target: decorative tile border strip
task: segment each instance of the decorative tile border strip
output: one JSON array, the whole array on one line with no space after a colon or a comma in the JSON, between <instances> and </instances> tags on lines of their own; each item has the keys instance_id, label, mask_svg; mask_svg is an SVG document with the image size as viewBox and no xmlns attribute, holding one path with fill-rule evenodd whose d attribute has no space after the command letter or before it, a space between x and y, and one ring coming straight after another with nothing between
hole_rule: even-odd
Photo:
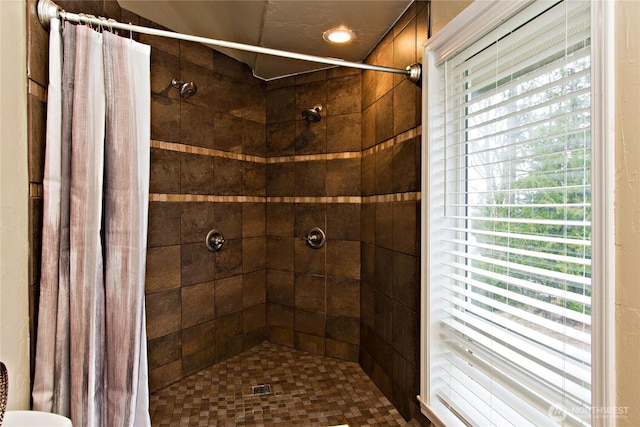
<instances>
[{"instance_id":1,"label":"decorative tile border strip","mask_svg":"<svg viewBox=\"0 0 640 427\"><path fill-rule=\"evenodd\" d=\"M45 88L41 86L33 80L29 79L28 82L28 93L35 96L36 97L40 100L44 102L47 102L47 92Z\"/></svg>"},{"instance_id":2,"label":"decorative tile border strip","mask_svg":"<svg viewBox=\"0 0 640 427\"><path fill-rule=\"evenodd\" d=\"M228 203L294 203L301 204L305 203L332 204L351 204L374 203L415 201L421 200L421 192L411 192L409 193L402 193L368 196L344 196L322 197L290 197L286 196L278 197L246 196L227 196L205 195L181 194L171 194L149 193L149 202L205 202Z\"/></svg>"},{"instance_id":3,"label":"decorative tile border strip","mask_svg":"<svg viewBox=\"0 0 640 427\"><path fill-rule=\"evenodd\" d=\"M43 196L43 184L39 183L29 183L29 197L42 198Z\"/></svg>"},{"instance_id":4,"label":"decorative tile border strip","mask_svg":"<svg viewBox=\"0 0 640 427\"><path fill-rule=\"evenodd\" d=\"M194 146L178 143L168 142L156 140L151 140L151 147L166 150L200 155L220 157L243 161L248 161L263 164L270 164L294 162L346 159L353 159L362 157L394 146L421 135L421 126L418 126L370 148L363 151L332 153L268 157L228 152L220 150Z\"/></svg>"}]
</instances>

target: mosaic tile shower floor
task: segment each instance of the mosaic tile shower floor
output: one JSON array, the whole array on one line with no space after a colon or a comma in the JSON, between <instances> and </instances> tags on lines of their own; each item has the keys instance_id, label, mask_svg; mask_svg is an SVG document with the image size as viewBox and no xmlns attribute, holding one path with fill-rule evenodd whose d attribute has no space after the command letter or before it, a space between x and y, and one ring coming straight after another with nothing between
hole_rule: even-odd
<instances>
[{"instance_id":1,"label":"mosaic tile shower floor","mask_svg":"<svg viewBox=\"0 0 640 427\"><path fill-rule=\"evenodd\" d=\"M361 369L357 363L341 361L311 354L266 342L259 345L239 355L196 373L151 395L150 406L153 427L176 426L329 426L347 424L351 427L358 426L405 426L404 419ZM252 386L266 384L271 385L271 394L252 395Z\"/></svg>"}]
</instances>

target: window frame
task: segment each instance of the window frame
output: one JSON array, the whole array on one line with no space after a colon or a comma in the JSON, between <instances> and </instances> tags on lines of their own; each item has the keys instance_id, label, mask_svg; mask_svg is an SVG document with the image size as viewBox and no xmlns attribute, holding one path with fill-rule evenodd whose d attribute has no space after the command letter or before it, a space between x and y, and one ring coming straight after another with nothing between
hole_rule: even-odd
<instances>
[{"instance_id":1,"label":"window frame","mask_svg":"<svg viewBox=\"0 0 640 427\"><path fill-rule=\"evenodd\" d=\"M594 410L615 408L616 385L615 380L616 335L615 330L615 237L614 230L615 142L614 32L614 2L591 0L591 68L592 202L592 406ZM420 395L418 399L423 413L437 426L453 425L461 421L453 415L440 417L429 401L429 380L430 376L429 335L432 320L429 311L430 284L428 280L430 250L429 199L426 195L430 188L429 171L429 142L434 138L429 125L437 112L430 105L442 105L441 91L436 89L440 83L437 67L444 61L497 27L500 23L532 3L506 0L488 1L476 0L423 45L422 136L422 175L421 179L423 194L421 205L421 332ZM615 416L603 417L592 417L592 426L610 427L617 425Z\"/></svg>"}]
</instances>

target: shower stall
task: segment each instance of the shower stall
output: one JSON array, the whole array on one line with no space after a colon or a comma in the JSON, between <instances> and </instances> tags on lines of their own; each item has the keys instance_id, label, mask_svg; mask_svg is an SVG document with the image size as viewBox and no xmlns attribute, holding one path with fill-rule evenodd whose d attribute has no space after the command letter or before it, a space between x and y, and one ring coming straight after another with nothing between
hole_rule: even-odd
<instances>
[{"instance_id":1,"label":"shower stall","mask_svg":"<svg viewBox=\"0 0 640 427\"><path fill-rule=\"evenodd\" d=\"M350 67L339 67L265 82L254 77L247 66L199 43L142 33L134 37L151 46L151 152L147 264L145 285L150 389L152 393L266 343L357 363L406 419L413 415L418 391L419 248L420 88L400 73L390 74ZM417 0L364 62L387 68L421 61L419 45L427 38L428 4ZM46 35L30 13L31 112L45 106L46 71L40 71L35 49L44 47ZM95 15L114 15L119 20L151 28L155 24L119 7L115 1L107 0ZM212 253L205 244L209 231L216 229L223 237L222 249ZM60 1L59 5L73 12L86 12L84 2ZM42 145L36 129L43 124L34 119L32 153L37 153ZM36 229L41 196L35 193L30 214ZM32 292L37 293L38 281L34 273ZM321 233L324 244L313 247Z\"/></svg>"}]
</instances>

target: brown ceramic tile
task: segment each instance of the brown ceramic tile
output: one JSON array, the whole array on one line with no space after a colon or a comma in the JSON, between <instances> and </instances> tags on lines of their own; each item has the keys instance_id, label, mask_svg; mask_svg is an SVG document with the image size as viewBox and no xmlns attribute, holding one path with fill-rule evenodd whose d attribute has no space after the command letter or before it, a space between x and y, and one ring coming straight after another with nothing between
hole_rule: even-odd
<instances>
[{"instance_id":1,"label":"brown ceramic tile","mask_svg":"<svg viewBox=\"0 0 640 427\"><path fill-rule=\"evenodd\" d=\"M420 265L419 260L416 256L403 254L398 252L394 252L393 257L393 298L411 310L417 312L419 307L420 289Z\"/></svg>"},{"instance_id":2,"label":"brown ceramic tile","mask_svg":"<svg viewBox=\"0 0 640 427\"><path fill-rule=\"evenodd\" d=\"M269 156L287 156L295 154L296 134L296 123L293 121L285 121L283 122L270 123L266 125L266 151Z\"/></svg>"},{"instance_id":3,"label":"brown ceramic tile","mask_svg":"<svg viewBox=\"0 0 640 427\"><path fill-rule=\"evenodd\" d=\"M399 304L395 303L393 306L393 339L392 344L394 349L399 353L413 366L417 366L419 349L419 316L414 312Z\"/></svg>"},{"instance_id":4,"label":"brown ceramic tile","mask_svg":"<svg viewBox=\"0 0 640 427\"><path fill-rule=\"evenodd\" d=\"M244 103L241 113L241 118L263 124L266 124L266 99L265 82L252 76L245 78L241 78L242 82L241 86L242 90ZM247 70L249 70L248 66L245 66ZM247 74L251 74L250 70Z\"/></svg>"},{"instance_id":5,"label":"brown ceramic tile","mask_svg":"<svg viewBox=\"0 0 640 427\"><path fill-rule=\"evenodd\" d=\"M267 203L267 234L271 236L294 236L295 205L291 203Z\"/></svg>"},{"instance_id":6,"label":"brown ceramic tile","mask_svg":"<svg viewBox=\"0 0 640 427\"><path fill-rule=\"evenodd\" d=\"M28 149L29 182L35 182L40 183L43 181L44 167L45 141L46 107L46 103L42 101L32 94L28 94L28 126L29 130Z\"/></svg>"},{"instance_id":7,"label":"brown ceramic tile","mask_svg":"<svg viewBox=\"0 0 640 427\"><path fill-rule=\"evenodd\" d=\"M321 337L325 337L325 321L326 317L325 313L316 312L298 309L295 309L295 319L294 330L296 331Z\"/></svg>"},{"instance_id":8,"label":"brown ceramic tile","mask_svg":"<svg viewBox=\"0 0 640 427\"><path fill-rule=\"evenodd\" d=\"M404 202L400 203L393 203L393 249L400 252L417 256L419 243L417 236L418 232L417 230L419 214L419 204L416 202Z\"/></svg>"},{"instance_id":9,"label":"brown ceramic tile","mask_svg":"<svg viewBox=\"0 0 640 427\"><path fill-rule=\"evenodd\" d=\"M181 243L180 229L181 219L181 203L157 202L149 202L147 244L149 248L161 246L174 245Z\"/></svg>"},{"instance_id":10,"label":"brown ceramic tile","mask_svg":"<svg viewBox=\"0 0 640 427\"><path fill-rule=\"evenodd\" d=\"M243 205L240 203L214 203L214 228L218 229L223 234L226 239L238 239L242 237L242 218L243 220L242 211Z\"/></svg>"},{"instance_id":11,"label":"brown ceramic tile","mask_svg":"<svg viewBox=\"0 0 640 427\"><path fill-rule=\"evenodd\" d=\"M43 28L39 21L37 14L37 0L28 0L27 5L27 77L44 87L48 86L48 62L49 52L48 31Z\"/></svg>"},{"instance_id":12,"label":"brown ceramic tile","mask_svg":"<svg viewBox=\"0 0 640 427\"><path fill-rule=\"evenodd\" d=\"M375 186L377 194L391 194L393 191L393 172L392 168L393 156L393 147L388 147L375 153Z\"/></svg>"},{"instance_id":13,"label":"brown ceramic tile","mask_svg":"<svg viewBox=\"0 0 640 427\"><path fill-rule=\"evenodd\" d=\"M365 154L362 158L361 167L362 176L361 174L361 180L362 196L368 196L376 194L376 182L377 178L376 171L376 153Z\"/></svg>"},{"instance_id":14,"label":"brown ceramic tile","mask_svg":"<svg viewBox=\"0 0 640 427\"><path fill-rule=\"evenodd\" d=\"M325 195L325 179L327 171L327 161L304 161L302 162L296 162L294 167L295 193L296 196L306 197L323 196Z\"/></svg>"},{"instance_id":15,"label":"brown ceramic tile","mask_svg":"<svg viewBox=\"0 0 640 427\"><path fill-rule=\"evenodd\" d=\"M245 73L245 65L234 59L220 52L213 50L214 71L215 73L224 75L229 77L238 78L243 77L243 73Z\"/></svg>"},{"instance_id":16,"label":"brown ceramic tile","mask_svg":"<svg viewBox=\"0 0 640 427\"><path fill-rule=\"evenodd\" d=\"M214 163L211 157L207 156L187 153L180 153L181 187L181 193L186 194L212 194L214 177Z\"/></svg>"},{"instance_id":17,"label":"brown ceramic tile","mask_svg":"<svg viewBox=\"0 0 640 427\"><path fill-rule=\"evenodd\" d=\"M182 61L187 61L208 69L213 70L213 51L211 48L199 43L192 42L181 40L180 43L180 57Z\"/></svg>"},{"instance_id":18,"label":"brown ceramic tile","mask_svg":"<svg viewBox=\"0 0 640 427\"><path fill-rule=\"evenodd\" d=\"M152 394L150 402L150 411L153 425L183 424L208 426L217 425L234 425L240 427L255 425L295 425L324 426L346 424L357 426L373 425L380 426L398 426L406 424L403 419L356 363L335 360L265 342L222 363L201 371L171 386ZM272 394L256 396L251 394L251 385L271 384ZM348 349L338 349L336 353L347 354L354 352ZM331 348L327 340L327 351ZM337 347L331 346L333 352ZM342 385L336 389L335 384Z\"/></svg>"},{"instance_id":19,"label":"brown ceramic tile","mask_svg":"<svg viewBox=\"0 0 640 427\"><path fill-rule=\"evenodd\" d=\"M326 313L325 295L326 289L325 277L311 274L295 273L295 304L296 310L303 310Z\"/></svg>"},{"instance_id":20,"label":"brown ceramic tile","mask_svg":"<svg viewBox=\"0 0 640 427\"><path fill-rule=\"evenodd\" d=\"M294 271L294 258L295 242L294 237L270 236L267 240L267 268L276 270L287 271Z\"/></svg>"},{"instance_id":21,"label":"brown ceramic tile","mask_svg":"<svg viewBox=\"0 0 640 427\"><path fill-rule=\"evenodd\" d=\"M326 231L326 204L306 203L300 203L295 205L295 226L294 231L296 239L307 235L312 228L319 227Z\"/></svg>"},{"instance_id":22,"label":"brown ceramic tile","mask_svg":"<svg viewBox=\"0 0 640 427\"><path fill-rule=\"evenodd\" d=\"M383 343L376 342L376 351L380 353L374 356L379 362L386 359L386 353L389 353L388 361L390 365L391 360L390 353L387 348L391 345L393 338L393 325L392 321L393 315L393 307L394 303L392 299L385 295L377 291L374 296L374 330L377 336L380 337ZM390 366L389 366L388 372L390 372Z\"/></svg>"},{"instance_id":23,"label":"brown ceramic tile","mask_svg":"<svg viewBox=\"0 0 640 427\"><path fill-rule=\"evenodd\" d=\"M414 83L406 79L401 81L393 90L393 114L394 136L417 126L420 113L418 98L421 98L420 88Z\"/></svg>"},{"instance_id":24,"label":"brown ceramic tile","mask_svg":"<svg viewBox=\"0 0 640 427\"><path fill-rule=\"evenodd\" d=\"M295 77L293 76L287 76L289 77L285 77L268 81L266 87L267 91L271 91L277 89L293 86L295 85Z\"/></svg>"},{"instance_id":25,"label":"brown ceramic tile","mask_svg":"<svg viewBox=\"0 0 640 427\"><path fill-rule=\"evenodd\" d=\"M181 104L181 143L183 144L207 148L214 148L214 118L210 111L205 107L183 102Z\"/></svg>"},{"instance_id":26,"label":"brown ceramic tile","mask_svg":"<svg viewBox=\"0 0 640 427\"><path fill-rule=\"evenodd\" d=\"M207 282L203 283L184 287L181 288L182 307L182 328L186 328L210 321L214 319L214 286L213 282Z\"/></svg>"},{"instance_id":27,"label":"brown ceramic tile","mask_svg":"<svg viewBox=\"0 0 640 427\"><path fill-rule=\"evenodd\" d=\"M325 264L326 250L326 245L319 249L314 249L308 246L304 240L299 238L295 240L295 271L298 273L314 274L319 275L324 275L326 270Z\"/></svg>"},{"instance_id":28,"label":"brown ceramic tile","mask_svg":"<svg viewBox=\"0 0 640 427\"><path fill-rule=\"evenodd\" d=\"M294 89L294 87L284 87L268 91L266 100L267 110L267 124L296 120L301 112L296 112L296 99ZM311 108L312 106L305 108Z\"/></svg>"},{"instance_id":29,"label":"brown ceramic tile","mask_svg":"<svg viewBox=\"0 0 640 427\"><path fill-rule=\"evenodd\" d=\"M188 375L196 372L208 367L212 365L216 362L216 354L218 350L216 347L209 347L189 355L188 355L183 358L183 375Z\"/></svg>"},{"instance_id":30,"label":"brown ceramic tile","mask_svg":"<svg viewBox=\"0 0 640 427\"><path fill-rule=\"evenodd\" d=\"M181 355L181 333L175 333L152 340L148 342L148 357L149 369L153 370L173 362L180 359Z\"/></svg>"},{"instance_id":31,"label":"brown ceramic tile","mask_svg":"<svg viewBox=\"0 0 640 427\"><path fill-rule=\"evenodd\" d=\"M322 105L323 108L320 114L323 118L326 117L327 111L327 83L325 79L317 79L319 80L307 83L296 81L295 94L295 100L296 118L300 119L301 113L304 110L313 108L317 105Z\"/></svg>"},{"instance_id":32,"label":"brown ceramic tile","mask_svg":"<svg viewBox=\"0 0 640 427\"><path fill-rule=\"evenodd\" d=\"M223 249L214 254L215 261L214 264L214 275L216 280L232 276L241 275L242 273L243 261L242 238L237 239L226 239Z\"/></svg>"},{"instance_id":33,"label":"brown ceramic tile","mask_svg":"<svg viewBox=\"0 0 640 427\"><path fill-rule=\"evenodd\" d=\"M369 244L362 242L361 245L361 278L360 280L362 284L373 286L375 285L375 256L376 248L373 244Z\"/></svg>"},{"instance_id":34,"label":"brown ceramic tile","mask_svg":"<svg viewBox=\"0 0 640 427\"><path fill-rule=\"evenodd\" d=\"M293 331L294 325L294 308L289 306L282 305L273 303L267 303L267 321L268 325Z\"/></svg>"},{"instance_id":35,"label":"brown ceramic tile","mask_svg":"<svg viewBox=\"0 0 640 427\"><path fill-rule=\"evenodd\" d=\"M180 54L180 40L166 37L142 34L140 34L140 42L151 45L154 48L170 54L178 58ZM140 19L140 25L148 27L167 30L167 29L149 20L142 17Z\"/></svg>"},{"instance_id":36,"label":"brown ceramic tile","mask_svg":"<svg viewBox=\"0 0 640 427\"><path fill-rule=\"evenodd\" d=\"M268 336L269 341L275 344L289 347L294 348L294 333L293 329L289 329L272 326L268 326L267 330Z\"/></svg>"},{"instance_id":37,"label":"brown ceramic tile","mask_svg":"<svg viewBox=\"0 0 640 427\"><path fill-rule=\"evenodd\" d=\"M172 87L171 83L173 79L179 79L180 71L179 58L156 48L152 48L150 59L150 85L152 94L180 101L180 91Z\"/></svg>"},{"instance_id":38,"label":"brown ceramic tile","mask_svg":"<svg viewBox=\"0 0 640 427\"><path fill-rule=\"evenodd\" d=\"M243 273L250 273L258 270L262 270L266 268L266 240L264 236L259 237L243 238Z\"/></svg>"},{"instance_id":39,"label":"brown ceramic tile","mask_svg":"<svg viewBox=\"0 0 640 427\"><path fill-rule=\"evenodd\" d=\"M180 193L180 153L161 149L150 148L150 187L149 191L152 193Z\"/></svg>"},{"instance_id":40,"label":"brown ceramic tile","mask_svg":"<svg viewBox=\"0 0 640 427\"><path fill-rule=\"evenodd\" d=\"M326 334L327 338L349 343L354 344L359 344L359 336L360 324L359 319L351 317L341 316L327 316L326 321Z\"/></svg>"},{"instance_id":41,"label":"brown ceramic tile","mask_svg":"<svg viewBox=\"0 0 640 427\"><path fill-rule=\"evenodd\" d=\"M324 355L325 349L325 341L323 337L319 337L314 335L307 334L299 332L295 332L294 336L295 340L295 348L301 350L306 351L313 354L320 355Z\"/></svg>"},{"instance_id":42,"label":"brown ceramic tile","mask_svg":"<svg viewBox=\"0 0 640 427\"><path fill-rule=\"evenodd\" d=\"M295 155L318 154L326 153L327 149L326 133L326 120L322 120L319 122L311 123L304 120L297 120L296 123L295 148Z\"/></svg>"},{"instance_id":43,"label":"brown ceramic tile","mask_svg":"<svg viewBox=\"0 0 640 427\"><path fill-rule=\"evenodd\" d=\"M238 311L233 313L219 318L216 322L216 338L217 342L224 341L236 337L241 336L243 327L242 322L242 311Z\"/></svg>"},{"instance_id":44,"label":"brown ceramic tile","mask_svg":"<svg viewBox=\"0 0 640 427\"><path fill-rule=\"evenodd\" d=\"M326 280L326 311L328 315L345 316L359 318L360 314L360 282L356 280L328 277Z\"/></svg>"},{"instance_id":45,"label":"brown ceramic tile","mask_svg":"<svg viewBox=\"0 0 640 427\"><path fill-rule=\"evenodd\" d=\"M182 361L178 360L169 364L149 371L149 386L150 392L154 392L175 382L182 378Z\"/></svg>"},{"instance_id":46,"label":"brown ceramic tile","mask_svg":"<svg viewBox=\"0 0 640 427\"><path fill-rule=\"evenodd\" d=\"M373 147L376 143L375 129L376 129L376 103L370 106L363 110L361 117L361 146L363 150Z\"/></svg>"},{"instance_id":47,"label":"brown ceramic tile","mask_svg":"<svg viewBox=\"0 0 640 427\"><path fill-rule=\"evenodd\" d=\"M216 74L214 85L214 91L215 95L214 104L214 111L227 114L238 118L242 118L245 109L249 102L247 99L247 90L248 86L244 85L237 77L231 77Z\"/></svg>"},{"instance_id":48,"label":"brown ceramic tile","mask_svg":"<svg viewBox=\"0 0 640 427\"><path fill-rule=\"evenodd\" d=\"M181 260L180 253L180 245L168 246L150 248L147 250L146 269L145 292L148 294L180 287L181 283L180 270L180 264Z\"/></svg>"},{"instance_id":49,"label":"brown ceramic tile","mask_svg":"<svg viewBox=\"0 0 640 427\"><path fill-rule=\"evenodd\" d=\"M264 236L266 233L266 203L242 203L242 237L249 237Z\"/></svg>"},{"instance_id":50,"label":"brown ceramic tile","mask_svg":"<svg viewBox=\"0 0 640 427\"><path fill-rule=\"evenodd\" d=\"M403 69L410 65L416 63L416 31L415 8L415 3L412 7L413 13L406 12L402 18L404 21L402 26L394 26L395 36L393 43L393 55L394 67ZM396 75L394 78L394 84L397 84L407 79L401 75ZM402 28L399 32L395 28Z\"/></svg>"},{"instance_id":51,"label":"brown ceramic tile","mask_svg":"<svg viewBox=\"0 0 640 427\"><path fill-rule=\"evenodd\" d=\"M353 159L342 159L328 160L326 163L326 192L327 196L359 196L361 193L361 159L355 158Z\"/></svg>"},{"instance_id":52,"label":"brown ceramic tile","mask_svg":"<svg viewBox=\"0 0 640 427\"><path fill-rule=\"evenodd\" d=\"M259 163L248 161L243 163L242 190L242 194L248 196L259 196L264 197L266 194L266 165Z\"/></svg>"},{"instance_id":53,"label":"brown ceramic tile","mask_svg":"<svg viewBox=\"0 0 640 427\"><path fill-rule=\"evenodd\" d=\"M249 155L254 155L263 157L266 156L266 146L267 142L266 131L266 124L257 122L251 120L243 119L242 122L242 152Z\"/></svg>"},{"instance_id":54,"label":"brown ceramic tile","mask_svg":"<svg viewBox=\"0 0 640 427\"><path fill-rule=\"evenodd\" d=\"M180 289L174 289L147 295L146 300L147 336L149 340L180 331L181 312Z\"/></svg>"},{"instance_id":55,"label":"brown ceramic tile","mask_svg":"<svg viewBox=\"0 0 640 427\"><path fill-rule=\"evenodd\" d=\"M375 117L375 139L376 143L381 143L394 136L394 120L393 107L394 107L393 98L394 92L390 91L377 101L376 100Z\"/></svg>"},{"instance_id":56,"label":"brown ceramic tile","mask_svg":"<svg viewBox=\"0 0 640 427\"><path fill-rule=\"evenodd\" d=\"M269 270L267 272L267 300L271 303L276 303L281 305L294 306L294 273L289 271Z\"/></svg>"},{"instance_id":57,"label":"brown ceramic tile","mask_svg":"<svg viewBox=\"0 0 640 427\"><path fill-rule=\"evenodd\" d=\"M416 191L418 190L418 182L420 179L420 159L416 157L417 149L415 144L419 144L419 138L414 138L395 145L394 144L393 151L392 169L393 171L393 191L397 193Z\"/></svg>"},{"instance_id":58,"label":"brown ceramic tile","mask_svg":"<svg viewBox=\"0 0 640 427\"><path fill-rule=\"evenodd\" d=\"M242 275L240 275L218 280L215 281L215 312L217 318L241 311L243 306L243 290Z\"/></svg>"},{"instance_id":59,"label":"brown ceramic tile","mask_svg":"<svg viewBox=\"0 0 640 427\"><path fill-rule=\"evenodd\" d=\"M327 152L331 153L340 152L353 152L360 151L361 147L361 113L356 113L327 117L326 131L327 147Z\"/></svg>"},{"instance_id":60,"label":"brown ceramic tile","mask_svg":"<svg viewBox=\"0 0 640 427\"><path fill-rule=\"evenodd\" d=\"M326 271L327 275L334 277L340 277L360 280L360 241L347 241L335 240L327 243Z\"/></svg>"},{"instance_id":61,"label":"brown ceramic tile","mask_svg":"<svg viewBox=\"0 0 640 427\"><path fill-rule=\"evenodd\" d=\"M182 99L186 102L206 107L212 110L214 105L214 100L213 96L214 92L214 84L215 80L212 71L204 67L183 60L180 62L181 74L181 80L188 82L193 81L197 86L197 91L192 97Z\"/></svg>"},{"instance_id":62,"label":"brown ceramic tile","mask_svg":"<svg viewBox=\"0 0 640 427\"><path fill-rule=\"evenodd\" d=\"M423 58L423 49L422 44L426 41L428 37L429 17L429 9L430 8L426 7L419 8L417 16L416 44L417 58L417 62L421 63Z\"/></svg>"},{"instance_id":63,"label":"brown ceramic tile","mask_svg":"<svg viewBox=\"0 0 640 427\"><path fill-rule=\"evenodd\" d=\"M216 329L216 322L212 320L189 328L182 329L182 356L190 355L206 348L215 346Z\"/></svg>"},{"instance_id":64,"label":"brown ceramic tile","mask_svg":"<svg viewBox=\"0 0 640 427\"><path fill-rule=\"evenodd\" d=\"M320 70L318 71L305 73L294 76L296 85L302 85L315 82L321 82L327 79L327 70Z\"/></svg>"},{"instance_id":65,"label":"brown ceramic tile","mask_svg":"<svg viewBox=\"0 0 640 427\"><path fill-rule=\"evenodd\" d=\"M181 219L179 229L181 232L181 243L203 243L208 232L216 226L214 219L214 203L200 202L185 202L181 204Z\"/></svg>"},{"instance_id":66,"label":"brown ceramic tile","mask_svg":"<svg viewBox=\"0 0 640 427\"><path fill-rule=\"evenodd\" d=\"M361 209L361 225L360 229L361 233L361 238L362 242L367 243L375 244L376 226L375 222L376 220L376 204L372 203L364 203L360 205Z\"/></svg>"},{"instance_id":67,"label":"brown ceramic tile","mask_svg":"<svg viewBox=\"0 0 640 427\"><path fill-rule=\"evenodd\" d=\"M243 275L242 285L243 287L242 293L243 303L243 307L245 310L250 307L261 306L265 305L267 292L266 281L266 270L261 270L246 274Z\"/></svg>"},{"instance_id":68,"label":"brown ceramic tile","mask_svg":"<svg viewBox=\"0 0 640 427\"><path fill-rule=\"evenodd\" d=\"M121 20L121 9L117 1L113 0L104 0L104 16L119 21Z\"/></svg>"},{"instance_id":69,"label":"brown ceramic tile","mask_svg":"<svg viewBox=\"0 0 640 427\"><path fill-rule=\"evenodd\" d=\"M266 173L266 184L267 196L294 196L294 163L276 163L274 164L267 164Z\"/></svg>"},{"instance_id":70,"label":"brown ceramic tile","mask_svg":"<svg viewBox=\"0 0 640 427\"><path fill-rule=\"evenodd\" d=\"M166 97L157 95L151 95L151 139L170 142L180 142L180 101Z\"/></svg>"},{"instance_id":71,"label":"brown ceramic tile","mask_svg":"<svg viewBox=\"0 0 640 427\"><path fill-rule=\"evenodd\" d=\"M375 209L375 242L377 246L388 248L393 248L393 203L377 203Z\"/></svg>"},{"instance_id":72,"label":"brown ceramic tile","mask_svg":"<svg viewBox=\"0 0 640 427\"><path fill-rule=\"evenodd\" d=\"M362 74L362 70L357 68L345 67L336 67L327 70L327 78L332 79L346 76L355 74L360 75Z\"/></svg>"},{"instance_id":73,"label":"brown ceramic tile","mask_svg":"<svg viewBox=\"0 0 640 427\"><path fill-rule=\"evenodd\" d=\"M42 242L43 205L43 199L33 197L29 197L29 227L29 285L35 285L40 279L41 264Z\"/></svg>"},{"instance_id":74,"label":"brown ceramic tile","mask_svg":"<svg viewBox=\"0 0 640 427\"><path fill-rule=\"evenodd\" d=\"M242 152L242 119L222 112L217 112L211 115L214 117L214 125L215 133L213 137L214 141L214 148L220 150L228 152L238 153Z\"/></svg>"},{"instance_id":75,"label":"brown ceramic tile","mask_svg":"<svg viewBox=\"0 0 640 427\"><path fill-rule=\"evenodd\" d=\"M361 289L360 298L360 319L363 325L367 326L369 328L374 328L375 309L374 311L375 292L370 286L363 285Z\"/></svg>"},{"instance_id":76,"label":"brown ceramic tile","mask_svg":"<svg viewBox=\"0 0 640 427\"><path fill-rule=\"evenodd\" d=\"M251 331L258 329L264 329L266 326L266 304L262 304L256 305L248 308L243 311L243 331L245 334Z\"/></svg>"},{"instance_id":77,"label":"brown ceramic tile","mask_svg":"<svg viewBox=\"0 0 640 427\"><path fill-rule=\"evenodd\" d=\"M348 240L359 241L360 237L361 205L357 203L341 203L337 204L327 204L327 227L326 232L328 240Z\"/></svg>"},{"instance_id":78,"label":"brown ceramic tile","mask_svg":"<svg viewBox=\"0 0 640 427\"><path fill-rule=\"evenodd\" d=\"M219 157L213 157L213 194L220 195L241 195L243 187L243 162L238 160Z\"/></svg>"},{"instance_id":79,"label":"brown ceramic tile","mask_svg":"<svg viewBox=\"0 0 640 427\"><path fill-rule=\"evenodd\" d=\"M192 284L211 281L214 277L214 254L208 251L203 241L199 243L183 244L181 247L181 278L182 286L186 286Z\"/></svg>"},{"instance_id":80,"label":"brown ceramic tile","mask_svg":"<svg viewBox=\"0 0 640 427\"><path fill-rule=\"evenodd\" d=\"M354 362L358 362L359 356L359 345L352 344L334 340L327 338L325 341L325 356L342 360Z\"/></svg>"},{"instance_id":81,"label":"brown ceramic tile","mask_svg":"<svg viewBox=\"0 0 640 427\"><path fill-rule=\"evenodd\" d=\"M244 348L244 338L241 333L229 338L223 339L219 339L216 344L216 363L220 363L219 362L234 356L242 352Z\"/></svg>"},{"instance_id":82,"label":"brown ceramic tile","mask_svg":"<svg viewBox=\"0 0 640 427\"><path fill-rule=\"evenodd\" d=\"M375 274L374 281L372 284L377 290L388 296L392 296L393 276L393 251L382 247L376 247L375 252Z\"/></svg>"},{"instance_id":83,"label":"brown ceramic tile","mask_svg":"<svg viewBox=\"0 0 640 427\"><path fill-rule=\"evenodd\" d=\"M361 109L361 76L358 74L328 80L327 85L327 115L332 116L354 113L360 113Z\"/></svg>"}]
</instances>

